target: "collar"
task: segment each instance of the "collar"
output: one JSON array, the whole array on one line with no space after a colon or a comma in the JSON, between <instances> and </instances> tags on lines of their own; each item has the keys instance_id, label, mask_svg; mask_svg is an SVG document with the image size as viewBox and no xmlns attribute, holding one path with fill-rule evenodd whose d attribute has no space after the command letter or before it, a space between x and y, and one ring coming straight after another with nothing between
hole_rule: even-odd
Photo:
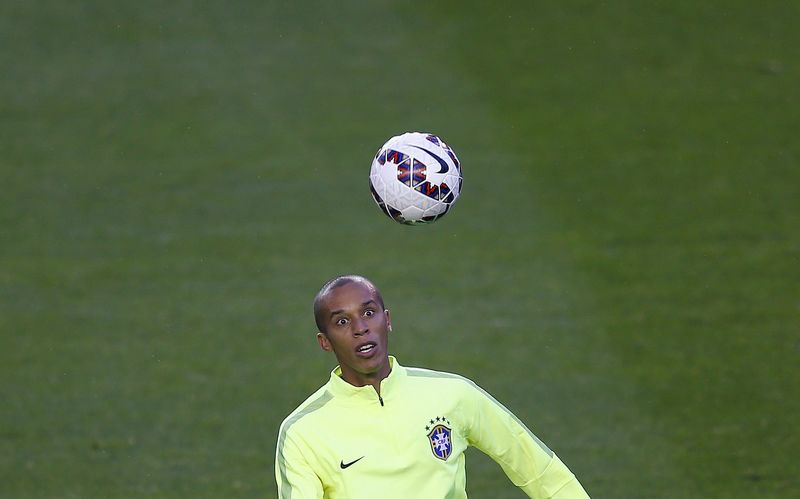
<instances>
[{"instance_id":1,"label":"collar","mask_svg":"<svg viewBox=\"0 0 800 499\"><path fill-rule=\"evenodd\" d=\"M359 387L350 384L341 378L341 369L338 365L331 373L330 379L327 385L327 389L335 398L346 399L356 404L373 403L379 403L379 399L377 393L371 385ZM389 375L380 382L380 394L384 402L391 400L402 381L406 376L406 369L398 363L395 357L389 355L389 361L391 370Z\"/></svg>"}]
</instances>

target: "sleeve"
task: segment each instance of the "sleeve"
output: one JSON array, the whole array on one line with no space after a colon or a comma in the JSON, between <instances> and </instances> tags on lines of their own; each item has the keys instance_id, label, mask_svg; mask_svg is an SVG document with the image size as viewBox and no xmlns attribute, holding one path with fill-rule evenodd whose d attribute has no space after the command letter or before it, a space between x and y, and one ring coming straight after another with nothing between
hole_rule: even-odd
<instances>
[{"instance_id":1,"label":"sleeve","mask_svg":"<svg viewBox=\"0 0 800 499\"><path fill-rule=\"evenodd\" d=\"M303 454L301 449L287 432L282 432L279 436L275 462L275 473L279 499L298 499L323 498L323 489L321 481Z\"/></svg>"},{"instance_id":2,"label":"sleeve","mask_svg":"<svg viewBox=\"0 0 800 499\"><path fill-rule=\"evenodd\" d=\"M540 440L512 413L489 394L470 382L473 388L468 396L469 412L467 435L468 443L482 451L498 463L512 482L523 490L529 497L537 499L584 499L589 497L577 479L553 452Z\"/></svg>"}]
</instances>

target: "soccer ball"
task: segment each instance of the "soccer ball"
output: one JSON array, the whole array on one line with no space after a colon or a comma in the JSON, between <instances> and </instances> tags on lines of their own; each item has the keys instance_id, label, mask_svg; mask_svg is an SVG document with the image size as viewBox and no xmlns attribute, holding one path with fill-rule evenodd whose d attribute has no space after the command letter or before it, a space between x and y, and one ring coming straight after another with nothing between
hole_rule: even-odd
<instances>
[{"instance_id":1,"label":"soccer ball","mask_svg":"<svg viewBox=\"0 0 800 499\"><path fill-rule=\"evenodd\" d=\"M411 225L431 223L445 215L456 202L460 194L462 183L461 165L453 150L437 136L429 133L409 132L404 134L390 138L380 149L372 162L370 174L370 190L375 201L385 214L399 223Z\"/></svg>"}]
</instances>

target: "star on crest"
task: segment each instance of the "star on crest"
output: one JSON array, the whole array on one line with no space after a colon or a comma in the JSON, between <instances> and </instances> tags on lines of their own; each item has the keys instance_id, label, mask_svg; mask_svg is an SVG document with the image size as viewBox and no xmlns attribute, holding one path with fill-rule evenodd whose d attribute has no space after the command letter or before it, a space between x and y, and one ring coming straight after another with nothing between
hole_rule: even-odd
<instances>
[{"instance_id":1,"label":"star on crest","mask_svg":"<svg viewBox=\"0 0 800 499\"><path fill-rule=\"evenodd\" d=\"M427 433L438 424L445 424L450 427L452 427L452 423L444 416L437 416L431 419L426 423L425 428L425 432Z\"/></svg>"}]
</instances>

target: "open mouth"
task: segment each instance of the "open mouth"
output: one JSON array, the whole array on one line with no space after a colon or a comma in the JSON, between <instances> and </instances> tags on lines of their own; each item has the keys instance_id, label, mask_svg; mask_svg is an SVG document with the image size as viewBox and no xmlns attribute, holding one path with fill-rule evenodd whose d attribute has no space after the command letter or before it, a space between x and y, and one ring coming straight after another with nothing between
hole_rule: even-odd
<instances>
[{"instance_id":1,"label":"open mouth","mask_svg":"<svg viewBox=\"0 0 800 499\"><path fill-rule=\"evenodd\" d=\"M356 354L363 357L369 357L375 352L377 348L377 344L373 342L368 342L361 345L356 348Z\"/></svg>"}]
</instances>

